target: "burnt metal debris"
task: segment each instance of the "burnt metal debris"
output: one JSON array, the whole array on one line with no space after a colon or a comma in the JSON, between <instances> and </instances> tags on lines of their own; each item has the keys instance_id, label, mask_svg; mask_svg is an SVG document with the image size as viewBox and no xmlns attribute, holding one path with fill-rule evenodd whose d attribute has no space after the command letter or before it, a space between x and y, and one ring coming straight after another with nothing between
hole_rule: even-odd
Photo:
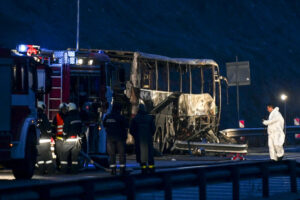
<instances>
[{"instance_id":1,"label":"burnt metal debris","mask_svg":"<svg viewBox=\"0 0 300 200\"><path fill-rule=\"evenodd\" d=\"M130 103L130 109L129 113L134 116L137 112L138 104L144 103L148 112L155 116L156 128L156 132L154 136L154 144L157 150L162 152L176 149L175 141L219 143L222 142L229 142L224 135L221 136L218 131L221 113L221 100L222 80L226 83L227 79L220 75L219 66L215 61L208 59L197 59L171 58L163 56L138 52L121 51L111 50L105 50L105 53L111 58L113 71L123 70L127 75L127 82L115 84L116 85L125 85L124 92Z\"/></svg>"}]
</instances>

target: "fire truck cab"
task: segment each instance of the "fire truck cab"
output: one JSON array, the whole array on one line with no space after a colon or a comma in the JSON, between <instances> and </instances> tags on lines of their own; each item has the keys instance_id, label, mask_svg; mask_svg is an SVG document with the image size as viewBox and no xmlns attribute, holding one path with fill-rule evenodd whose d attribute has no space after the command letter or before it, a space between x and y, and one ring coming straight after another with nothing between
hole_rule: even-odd
<instances>
[{"instance_id":1,"label":"fire truck cab","mask_svg":"<svg viewBox=\"0 0 300 200\"><path fill-rule=\"evenodd\" d=\"M0 48L0 83L1 87L0 116L0 164L5 167L12 169L14 175L16 179L30 179L33 175L37 154L37 150L36 146L39 140L39 132L35 125L37 116L36 99L38 86L37 73L37 69L40 64L32 57L20 54L16 51L8 49Z\"/></svg>"}]
</instances>

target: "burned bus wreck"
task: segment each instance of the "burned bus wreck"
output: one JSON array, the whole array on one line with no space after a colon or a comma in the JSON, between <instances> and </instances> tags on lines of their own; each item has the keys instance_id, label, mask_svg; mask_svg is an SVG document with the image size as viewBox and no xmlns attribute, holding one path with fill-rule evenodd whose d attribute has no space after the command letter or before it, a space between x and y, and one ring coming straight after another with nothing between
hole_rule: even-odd
<instances>
[{"instance_id":1,"label":"burned bus wreck","mask_svg":"<svg viewBox=\"0 0 300 200\"><path fill-rule=\"evenodd\" d=\"M124 70L131 75L126 83L126 88L125 93L131 104L130 112L133 117L137 112L138 104L142 103L145 104L147 111L155 116L156 128L156 132L154 136L154 146L161 152L177 149L175 145L178 141L193 142L198 142L219 143L218 130L221 113L221 86L222 80L227 80L220 75L218 64L215 61L207 59L194 59L172 58L139 52L112 51L108 50L105 52L110 58L113 63L119 66L123 63L131 63L130 70Z\"/></svg>"}]
</instances>

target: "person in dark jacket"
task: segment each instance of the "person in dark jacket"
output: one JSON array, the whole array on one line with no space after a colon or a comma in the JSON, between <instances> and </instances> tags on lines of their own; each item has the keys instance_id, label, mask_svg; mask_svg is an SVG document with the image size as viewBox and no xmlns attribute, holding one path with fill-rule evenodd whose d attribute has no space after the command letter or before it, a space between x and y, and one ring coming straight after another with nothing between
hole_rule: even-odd
<instances>
[{"instance_id":1,"label":"person in dark jacket","mask_svg":"<svg viewBox=\"0 0 300 200\"><path fill-rule=\"evenodd\" d=\"M148 172L153 173L155 170L154 161L153 136L156 130L154 120L152 116L148 114L145 110L145 106L142 104L139 105L139 110L137 114L133 119L131 123L130 129L130 133L132 134L135 140L136 146L136 151L137 161L140 162L142 173L144 174Z\"/></svg>"},{"instance_id":2,"label":"person in dark jacket","mask_svg":"<svg viewBox=\"0 0 300 200\"><path fill-rule=\"evenodd\" d=\"M82 134L82 123L79 112L77 109L76 105L73 103L69 103L68 106L68 113L66 117L64 122L63 133L64 142L63 145L63 150L60 155L62 170L68 172L76 173L78 170L78 156L80 152L81 148L79 138Z\"/></svg>"},{"instance_id":3,"label":"person in dark jacket","mask_svg":"<svg viewBox=\"0 0 300 200\"><path fill-rule=\"evenodd\" d=\"M88 129L87 136L88 149L89 153L98 153L99 143L99 133L100 115L97 109L101 106L95 100L93 103L89 102L86 102L83 106L81 110L80 115L85 124Z\"/></svg>"},{"instance_id":4,"label":"person in dark jacket","mask_svg":"<svg viewBox=\"0 0 300 200\"><path fill-rule=\"evenodd\" d=\"M44 103L45 102L39 101L38 104L38 114L37 127L39 128L40 132L40 136L39 145L37 146L38 152L37 162L37 166L39 173L44 174L48 173L52 173L54 172L54 168L51 150L51 138L52 134L51 129L51 124L50 124L48 119L44 112L46 107Z\"/></svg>"},{"instance_id":5,"label":"person in dark jacket","mask_svg":"<svg viewBox=\"0 0 300 200\"><path fill-rule=\"evenodd\" d=\"M121 109L121 105L117 103L115 103L112 108L112 112L105 117L103 124L105 128L107 135L107 151L109 155L109 162L111 170L111 175L116 175L116 153L118 153L120 157L119 156L120 170L120 175L125 175L126 173L126 153L125 146L126 148L127 131L127 127L128 127L127 123L125 119L120 113Z\"/></svg>"},{"instance_id":6,"label":"person in dark jacket","mask_svg":"<svg viewBox=\"0 0 300 200\"><path fill-rule=\"evenodd\" d=\"M56 157L56 166L57 170L60 170L61 166L60 159L60 155L63 150L63 133L64 121L68 110L67 109L67 104L65 103L61 103L59 106L59 111L55 116L52 123L52 133L53 133L52 137L54 138L55 142L55 150L54 150Z\"/></svg>"}]
</instances>

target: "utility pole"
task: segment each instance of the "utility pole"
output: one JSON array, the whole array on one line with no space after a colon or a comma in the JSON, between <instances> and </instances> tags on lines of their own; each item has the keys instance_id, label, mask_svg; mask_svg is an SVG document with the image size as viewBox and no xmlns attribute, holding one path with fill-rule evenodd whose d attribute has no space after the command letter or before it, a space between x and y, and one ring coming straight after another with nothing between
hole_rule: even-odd
<instances>
[{"instance_id":1,"label":"utility pole","mask_svg":"<svg viewBox=\"0 0 300 200\"><path fill-rule=\"evenodd\" d=\"M240 111L239 104L239 71L238 66L239 68L238 63L238 56L236 56L236 64L237 62L236 69L236 84L237 100L237 110L238 124L240 119L240 114L239 109Z\"/></svg>"},{"instance_id":2,"label":"utility pole","mask_svg":"<svg viewBox=\"0 0 300 200\"><path fill-rule=\"evenodd\" d=\"M80 0L77 0L77 29L76 44L76 51L80 50L79 49L79 37L80 23Z\"/></svg>"}]
</instances>

